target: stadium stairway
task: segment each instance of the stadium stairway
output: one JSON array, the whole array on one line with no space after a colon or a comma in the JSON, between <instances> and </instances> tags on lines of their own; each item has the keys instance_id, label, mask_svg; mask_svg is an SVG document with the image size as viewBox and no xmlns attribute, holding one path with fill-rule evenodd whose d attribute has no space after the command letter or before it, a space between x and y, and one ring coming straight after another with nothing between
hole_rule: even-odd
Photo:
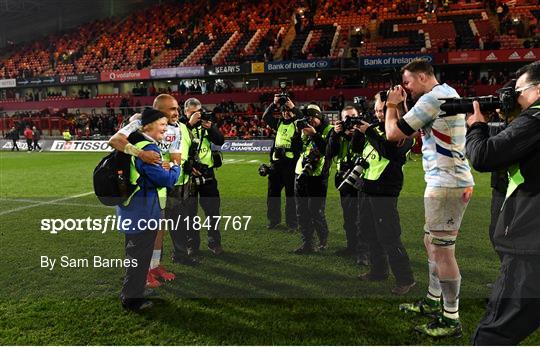
<instances>
[{"instance_id":1,"label":"stadium stairway","mask_svg":"<svg viewBox=\"0 0 540 347\"><path fill-rule=\"evenodd\" d=\"M195 65L206 65L204 64L212 65L212 59L216 54L224 45L234 34L229 33L227 34L223 33L220 37L214 38L208 45L204 45L207 47L203 54L201 51L199 54L199 59L195 63Z\"/></svg>"},{"instance_id":2,"label":"stadium stairway","mask_svg":"<svg viewBox=\"0 0 540 347\"><path fill-rule=\"evenodd\" d=\"M284 38L283 39L281 46L277 49L275 54L274 55L274 60L281 60L283 56L283 52L284 50L289 48L291 45L295 37L295 30L293 25L290 25Z\"/></svg>"},{"instance_id":3,"label":"stadium stairway","mask_svg":"<svg viewBox=\"0 0 540 347\"><path fill-rule=\"evenodd\" d=\"M215 65L219 65L224 64L225 60L224 56L225 57L238 43L240 41L241 35L238 31L235 31L229 38L215 54L212 58L212 63Z\"/></svg>"}]
</instances>

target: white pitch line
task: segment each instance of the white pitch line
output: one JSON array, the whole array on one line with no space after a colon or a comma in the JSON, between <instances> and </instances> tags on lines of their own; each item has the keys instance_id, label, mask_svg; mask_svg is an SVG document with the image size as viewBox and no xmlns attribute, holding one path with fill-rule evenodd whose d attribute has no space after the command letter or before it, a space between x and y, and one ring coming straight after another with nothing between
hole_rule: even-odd
<instances>
[{"instance_id":1,"label":"white pitch line","mask_svg":"<svg viewBox=\"0 0 540 347\"><path fill-rule=\"evenodd\" d=\"M54 202L48 201L45 203L52 205L63 206L82 207L86 207L95 208L93 207L102 208L107 208L109 209L114 207L112 206L107 206L100 204L90 204L74 203L70 203ZM0 202L4 201L13 202L23 202L36 204L37 203L44 203L44 201L28 199L22 199L4 198L0 198Z\"/></svg>"},{"instance_id":2,"label":"white pitch line","mask_svg":"<svg viewBox=\"0 0 540 347\"><path fill-rule=\"evenodd\" d=\"M89 195L94 193L92 190L91 192L83 193L68 197L49 201L43 202L38 203L9 210L0 212L0 216L5 215L11 213L20 211L35 207L44 205L51 204L72 199Z\"/></svg>"}]
</instances>

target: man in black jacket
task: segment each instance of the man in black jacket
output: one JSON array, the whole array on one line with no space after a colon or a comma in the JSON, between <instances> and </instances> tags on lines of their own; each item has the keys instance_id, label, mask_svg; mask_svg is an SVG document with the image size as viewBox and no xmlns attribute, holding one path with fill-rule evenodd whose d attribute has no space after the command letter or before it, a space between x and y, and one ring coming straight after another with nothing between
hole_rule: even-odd
<instances>
[{"instance_id":1,"label":"man in black jacket","mask_svg":"<svg viewBox=\"0 0 540 347\"><path fill-rule=\"evenodd\" d=\"M211 148L211 144L221 146L224 142L224 137L213 121L203 118L204 110L200 101L195 98L190 98L184 102L184 113L186 117L180 125L182 141L182 153L183 171L180 177L181 184L191 183L186 186L190 187L190 196L183 210L183 215L194 217L197 213L197 207L199 203L211 225L207 230L208 249L215 255L219 256L224 252L221 243L221 234L215 221L220 215L220 208L221 202L215 170L221 164L219 159L214 157ZM198 253L201 241L199 231L194 224L189 226L187 255L191 257ZM220 162L216 163L215 158Z\"/></svg>"},{"instance_id":2,"label":"man in black jacket","mask_svg":"<svg viewBox=\"0 0 540 347\"><path fill-rule=\"evenodd\" d=\"M302 235L302 245L294 251L298 256L315 252L313 240L314 232L316 232L319 240L318 251L327 249L328 233L328 228L325 215L326 197L327 193L329 166L325 159L326 148L328 136L332 128L317 104L311 104L306 107L307 125L297 121L297 127L302 127L302 152L296 164L295 193L297 212L299 230Z\"/></svg>"},{"instance_id":3,"label":"man in black jacket","mask_svg":"<svg viewBox=\"0 0 540 347\"><path fill-rule=\"evenodd\" d=\"M347 244L345 248L337 251L336 254L342 256L357 256L357 263L360 265L368 265L367 250L367 245L363 241L360 234L360 230L357 224L358 214L358 205L359 199L356 187L346 183L342 184L348 171L354 167L354 162L362 151L363 147L354 148L352 139L358 137L364 137L359 130L355 130L346 125L348 117L358 119L359 116L358 111L353 105L347 105L341 112L342 120L337 122L330 134L327 149L327 158L333 158L337 165L335 177L335 187L339 188L340 200L343 216L343 226L345 233ZM353 142L361 145L359 140Z\"/></svg>"},{"instance_id":4,"label":"man in black jacket","mask_svg":"<svg viewBox=\"0 0 540 347\"><path fill-rule=\"evenodd\" d=\"M466 152L474 168L480 171L493 171L503 168L508 168L509 182L505 200L494 232L495 249L503 258L499 277L493 287L486 312L473 337L473 344L478 345L516 345L540 326L540 237L539 232L540 216L540 62L537 61L518 70L515 91L519 95L517 100L523 111L507 128L496 136L490 137L486 118L481 112L478 102L474 101L474 114L466 121L470 127L466 139Z\"/></svg>"},{"instance_id":5,"label":"man in black jacket","mask_svg":"<svg viewBox=\"0 0 540 347\"><path fill-rule=\"evenodd\" d=\"M362 229L362 235L368 244L370 261L370 271L359 276L362 281L381 281L387 279L389 265L396 280L396 284L391 290L394 295L406 295L415 284L409 258L400 238L401 230L399 215L397 207L398 197L403 185L403 176L402 167L406 162L406 155L413 145L413 140L408 138L395 142L388 141L385 136L384 115L384 104L377 93L375 100L375 109L382 112L376 112L379 122L372 125L364 121L357 128L366 136L359 138L361 144L357 146L363 147L362 156L369 165L364 169L361 181L361 190L358 222Z\"/></svg>"},{"instance_id":6,"label":"man in black jacket","mask_svg":"<svg viewBox=\"0 0 540 347\"><path fill-rule=\"evenodd\" d=\"M491 173L491 186L492 190L491 207L489 231L489 237L493 247L495 247L494 240L494 234L499 215L504 202L508 185L508 177L507 168L502 168ZM489 124L489 131L490 137L495 136L506 128L504 123L499 124ZM502 262L502 255L498 253L500 259Z\"/></svg>"},{"instance_id":7,"label":"man in black jacket","mask_svg":"<svg viewBox=\"0 0 540 347\"><path fill-rule=\"evenodd\" d=\"M15 128L17 127L12 127L12 128L8 134L7 133L7 138L10 138L12 141L12 147L11 151L13 151L16 149L18 152L19 150L19 146L18 148L17 142L19 139L19 134L17 129Z\"/></svg>"},{"instance_id":8,"label":"man in black jacket","mask_svg":"<svg viewBox=\"0 0 540 347\"><path fill-rule=\"evenodd\" d=\"M282 107L279 118L274 117L274 112L279 108L279 95L275 95L273 103L270 104L263 114L263 119L270 127L276 131L276 138L270 154L271 169L268 178L267 209L268 229L274 229L281 221L281 191L285 188L286 201L285 212L285 218L287 227L294 230L297 226L296 208L294 194L295 165L299 157L302 146L300 135L294 123L295 119L302 117L301 113L290 99Z\"/></svg>"}]
</instances>

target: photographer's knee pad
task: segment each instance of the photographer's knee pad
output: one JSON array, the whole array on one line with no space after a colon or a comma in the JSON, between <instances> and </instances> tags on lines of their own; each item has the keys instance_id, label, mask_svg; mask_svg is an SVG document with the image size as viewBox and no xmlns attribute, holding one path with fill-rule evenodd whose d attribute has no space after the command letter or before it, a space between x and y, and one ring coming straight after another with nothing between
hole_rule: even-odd
<instances>
[{"instance_id":1,"label":"photographer's knee pad","mask_svg":"<svg viewBox=\"0 0 540 347\"><path fill-rule=\"evenodd\" d=\"M449 248L455 248L456 238L457 240L457 235L452 235L436 236L432 234L430 234L431 240L431 244L435 246Z\"/></svg>"}]
</instances>

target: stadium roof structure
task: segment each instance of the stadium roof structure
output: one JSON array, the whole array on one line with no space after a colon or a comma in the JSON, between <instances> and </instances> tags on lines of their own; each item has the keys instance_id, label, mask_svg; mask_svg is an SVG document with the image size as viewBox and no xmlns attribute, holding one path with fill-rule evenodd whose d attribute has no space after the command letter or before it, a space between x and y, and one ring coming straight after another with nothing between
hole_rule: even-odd
<instances>
[{"instance_id":1,"label":"stadium roof structure","mask_svg":"<svg viewBox=\"0 0 540 347\"><path fill-rule=\"evenodd\" d=\"M73 27L86 22L110 16L124 15L134 9L154 2L150 0L35 0L0 0L0 37L6 40L17 42L31 40L55 32Z\"/></svg>"},{"instance_id":2,"label":"stadium roof structure","mask_svg":"<svg viewBox=\"0 0 540 347\"><path fill-rule=\"evenodd\" d=\"M19 20L24 17L33 17L31 16L39 17L42 15L40 12L44 6L50 6L54 4L47 4L53 1L19 0L0 0L0 19L4 22L10 22L15 20Z\"/></svg>"}]
</instances>

